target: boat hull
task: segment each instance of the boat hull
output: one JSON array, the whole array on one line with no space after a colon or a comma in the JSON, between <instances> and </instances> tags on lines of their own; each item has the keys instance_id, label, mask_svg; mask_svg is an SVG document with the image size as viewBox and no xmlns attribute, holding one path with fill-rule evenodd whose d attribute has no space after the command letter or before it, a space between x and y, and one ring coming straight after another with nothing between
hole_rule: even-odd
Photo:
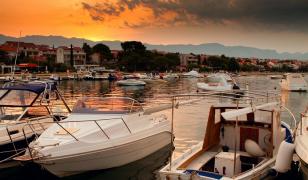
<instances>
[{"instance_id":1,"label":"boat hull","mask_svg":"<svg viewBox=\"0 0 308 180\"><path fill-rule=\"evenodd\" d=\"M57 176L62 177L81 173L86 171L95 170L106 169L116 167L118 167L143 158L170 144L171 132L163 132L158 134L125 144L106 149L99 150L85 153L59 157L55 158L49 158L41 159L35 162L40 164L49 171Z\"/></svg>"},{"instance_id":2,"label":"boat hull","mask_svg":"<svg viewBox=\"0 0 308 180\"><path fill-rule=\"evenodd\" d=\"M1 144L0 147L1 151L0 156L0 161L3 163L0 163L0 169L9 167L16 166L16 163L12 163L17 161L11 160L13 159L11 158L16 156L16 154L21 153L28 147L28 142L30 142L34 140L35 139L35 135L33 135L27 138L27 140L25 139L24 138L16 141L14 141L14 147L13 144L10 142L5 144ZM16 147L16 152L15 150Z\"/></svg>"},{"instance_id":3,"label":"boat hull","mask_svg":"<svg viewBox=\"0 0 308 180\"><path fill-rule=\"evenodd\" d=\"M205 83L197 83L197 88L205 91L225 91L232 90L232 86L211 86Z\"/></svg>"}]
</instances>

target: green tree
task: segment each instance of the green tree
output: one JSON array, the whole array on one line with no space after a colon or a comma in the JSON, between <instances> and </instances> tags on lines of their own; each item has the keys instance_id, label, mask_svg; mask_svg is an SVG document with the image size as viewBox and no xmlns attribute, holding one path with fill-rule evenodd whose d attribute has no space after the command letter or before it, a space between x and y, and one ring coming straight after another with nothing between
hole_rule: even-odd
<instances>
[{"instance_id":1,"label":"green tree","mask_svg":"<svg viewBox=\"0 0 308 180\"><path fill-rule=\"evenodd\" d=\"M135 52L138 53L144 53L146 50L146 48L141 42L137 41L128 41L121 43L121 46L124 52L124 53L128 54L127 53Z\"/></svg>"},{"instance_id":2,"label":"green tree","mask_svg":"<svg viewBox=\"0 0 308 180\"><path fill-rule=\"evenodd\" d=\"M233 57L229 59L228 64L228 71L230 71L235 72L240 70L240 66L238 62L235 58L233 58Z\"/></svg>"},{"instance_id":3,"label":"green tree","mask_svg":"<svg viewBox=\"0 0 308 180\"><path fill-rule=\"evenodd\" d=\"M100 65L102 65L104 61L104 60L108 60L112 59L112 55L109 47L104 44L100 43L98 44L97 44L93 47L92 52L97 53L101 54L100 55Z\"/></svg>"},{"instance_id":4,"label":"green tree","mask_svg":"<svg viewBox=\"0 0 308 180\"><path fill-rule=\"evenodd\" d=\"M11 62L11 61L9 57L7 52L2 50L0 50L0 62L2 62L6 64L10 64Z\"/></svg>"}]
</instances>

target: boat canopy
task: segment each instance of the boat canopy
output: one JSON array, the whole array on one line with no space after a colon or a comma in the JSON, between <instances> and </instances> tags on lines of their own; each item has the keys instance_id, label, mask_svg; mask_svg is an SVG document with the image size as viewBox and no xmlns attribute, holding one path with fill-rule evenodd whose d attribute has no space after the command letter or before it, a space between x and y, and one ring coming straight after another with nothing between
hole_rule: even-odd
<instances>
[{"instance_id":1,"label":"boat canopy","mask_svg":"<svg viewBox=\"0 0 308 180\"><path fill-rule=\"evenodd\" d=\"M88 98L83 98L77 101L74 107L73 108L72 113L93 114L123 114L136 112L143 111L141 104L137 101L131 98L123 97L99 97L95 98L91 97L86 97Z\"/></svg>"},{"instance_id":2,"label":"boat canopy","mask_svg":"<svg viewBox=\"0 0 308 180\"><path fill-rule=\"evenodd\" d=\"M41 94L47 89L51 90L55 90L57 86L53 83L27 83L25 84L19 84L7 85L3 87L0 88L0 107L7 107L5 106L12 107L27 107L32 106L32 105Z\"/></svg>"},{"instance_id":3,"label":"boat canopy","mask_svg":"<svg viewBox=\"0 0 308 180\"><path fill-rule=\"evenodd\" d=\"M0 90L16 90L29 91L33 92L37 94L41 94L46 88L53 90L57 89L56 88L56 85L53 83L29 83L25 84L19 84L7 86L1 87Z\"/></svg>"}]
</instances>

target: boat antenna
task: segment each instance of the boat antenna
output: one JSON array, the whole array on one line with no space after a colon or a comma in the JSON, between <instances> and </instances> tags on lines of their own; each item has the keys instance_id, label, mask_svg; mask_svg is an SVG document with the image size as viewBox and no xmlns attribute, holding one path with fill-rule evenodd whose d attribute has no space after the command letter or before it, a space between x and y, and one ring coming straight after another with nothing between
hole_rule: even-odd
<instances>
[{"instance_id":1,"label":"boat antenna","mask_svg":"<svg viewBox=\"0 0 308 180\"><path fill-rule=\"evenodd\" d=\"M19 50L20 42L21 34L21 30L20 32L17 44L17 48L16 52L15 61L13 67L12 77L14 80L15 69L17 61Z\"/></svg>"}]
</instances>

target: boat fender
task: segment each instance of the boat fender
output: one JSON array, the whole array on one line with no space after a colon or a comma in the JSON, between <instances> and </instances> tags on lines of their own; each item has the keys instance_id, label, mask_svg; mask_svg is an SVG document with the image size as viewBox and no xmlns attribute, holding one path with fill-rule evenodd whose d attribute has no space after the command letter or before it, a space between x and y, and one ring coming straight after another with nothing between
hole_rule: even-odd
<instances>
[{"instance_id":1,"label":"boat fender","mask_svg":"<svg viewBox=\"0 0 308 180\"><path fill-rule=\"evenodd\" d=\"M295 147L295 144L286 142L287 141L283 141L280 145L278 151L276 159L275 166L273 167L277 172L284 173L291 169L291 164Z\"/></svg>"},{"instance_id":2,"label":"boat fender","mask_svg":"<svg viewBox=\"0 0 308 180\"><path fill-rule=\"evenodd\" d=\"M247 139L245 142L245 149L248 154L255 157L261 157L265 155L266 154L256 142L250 139Z\"/></svg>"}]
</instances>

